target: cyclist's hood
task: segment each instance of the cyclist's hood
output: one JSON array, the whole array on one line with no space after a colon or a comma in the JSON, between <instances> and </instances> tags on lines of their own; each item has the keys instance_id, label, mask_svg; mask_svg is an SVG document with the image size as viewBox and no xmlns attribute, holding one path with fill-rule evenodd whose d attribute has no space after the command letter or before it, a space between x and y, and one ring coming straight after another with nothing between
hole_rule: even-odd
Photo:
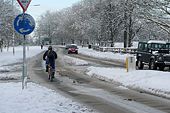
<instances>
[{"instance_id":1,"label":"cyclist's hood","mask_svg":"<svg viewBox=\"0 0 170 113\"><path fill-rule=\"evenodd\" d=\"M52 46L50 46L49 45L48 50L52 50Z\"/></svg>"}]
</instances>

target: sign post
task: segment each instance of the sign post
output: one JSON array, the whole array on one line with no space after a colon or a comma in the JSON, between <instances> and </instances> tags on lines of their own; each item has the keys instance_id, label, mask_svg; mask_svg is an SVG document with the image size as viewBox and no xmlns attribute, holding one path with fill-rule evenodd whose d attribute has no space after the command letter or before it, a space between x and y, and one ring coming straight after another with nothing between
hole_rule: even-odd
<instances>
[{"instance_id":1,"label":"sign post","mask_svg":"<svg viewBox=\"0 0 170 113\"><path fill-rule=\"evenodd\" d=\"M22 81L22 89L24 89L24 86L27 86L27 67L26 63L27 65L26 60L26 46L25 48L26 44L26 35L30 34L34 29L35 27L35 22L32 16L28 14L25 14L25 12L27 9L31 1L32 0L17 0L23 10L23 14L18 15L15 19L14 22L14 27L17 32L23 35L24 38L23 43L23 66Z\"/></svg>"},{"instance_id":2,"label":"sign post","mask_svg":"<svg viewBox=\"0 0 170 113\"><path fill-rule=\"evenodd\" d=\"M35 22L32 16L28 14L24 13L19 15L15 18L14 23L14 27L16 31L20 34L22 34L24 38L23 43L23 65L22 80L22 89L24 89L24 86L27 86L27 70L26 55L26 46L25 48L26 44L26 35L30 34L34 29L35 27Z\"/></svg>"},{"instance_id":3,"label":"sign post","mask_svg":"<svg viewBox=\"0 0 170 113\"><path fill-rule=\"evenodd\" d=\"M30 34L34 29L35 27L35 22L32 16L28 14L25 13L25 12L27 9L31 1L32 0L17 0L20 5L21 6L23 10L23 14L18 15L15 19L14 22L14 27L16 31L20 34L22 34L24 38L23 43L23 65L22 80L22 89L24 89L24 86L27 86L27 69L26 54L26 35Z\"/></svg>"},{"instance_id":4,"label":"sign post","mask_svg":"<svg viewBox=\"0 0 170 113\"><path fill-rule=\"evenodd\" d=\"M23 66L22 79L22 88L23 90L25 85L27 88L27 77L28 79L27 74L27 68L26 55L26 35L24 35L23 48Z\"/></svg>"}]
</instances>

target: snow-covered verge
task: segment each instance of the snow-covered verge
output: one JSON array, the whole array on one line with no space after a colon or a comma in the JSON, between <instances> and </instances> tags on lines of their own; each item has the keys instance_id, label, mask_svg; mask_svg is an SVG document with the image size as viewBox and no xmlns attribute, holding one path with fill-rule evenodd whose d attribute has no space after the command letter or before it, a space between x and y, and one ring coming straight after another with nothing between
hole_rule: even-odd
<instances>
[{"instance_id":1,"label":"snow-covered verge","mask_svg":"<svg viewBox=\"0 0 170 113\"><path fill-rule=\"evenodd\" d=\"M116 60L120 62L123 62L124 63L126 59L126 57L131 56L133 55L127 54L123 54L110 52L106 52L94 51L93 49L89 49L85 47L81 48L83 47L79 47L79 50L78 50L80 54L86 55L91 57L103 59L110 60Z\"/></svg>"},{"instance_id":2,"label":"snow-covered verge","mask_svg":"<svg viewBox=\"0 0 170 113\"><path fill-rule=\"evenodd\" d=\"M58 94L52 90L46 88L33 83L29 83L26 85L28 85L27 89L23 90L21 88L21 83L1 83L0 86L0 109L1 113L97 113L90 109L85 106L66 98L61 95Z\"/></svg>"},{"instance_id":3,"label":"snow-covered verge","mask_svg":"<svg viewBox=\"0 0 170 113\"><path fill-rule=\"evenodd\" d=\"M137 70L129 72L125 72L127 71L125 69L113 68L109 68L93 67L89 67L87 73L90 76L98 78L102 80L104 80L110 82L118 82L122 84L124 86L129 88L141 90L157 95L165 97L170 98L170 79L169 72L165 72L149 70Z\"/></svg>"},{"instance_id":4,"label":"snow-covered verge","mask_svg":"<svg viewBox=\"0 0 170 113\"><path fill-rule=\"evenodd\" d=\"M3 52L0 52L0 57L1 55L0 62L0 66L14 63L21 62L23 57L23 47L21 46L17 47L15 47L15 53L13 56L13 48L10 47L8 51L5 49L4 48ZM43 51L44 51L45 48L46 50L46 46L44 49L40 49L40 47L38 46L30 46L26 48L26 54L27 58L33 57L34 56Z\"/></svg>"}]
</instances>

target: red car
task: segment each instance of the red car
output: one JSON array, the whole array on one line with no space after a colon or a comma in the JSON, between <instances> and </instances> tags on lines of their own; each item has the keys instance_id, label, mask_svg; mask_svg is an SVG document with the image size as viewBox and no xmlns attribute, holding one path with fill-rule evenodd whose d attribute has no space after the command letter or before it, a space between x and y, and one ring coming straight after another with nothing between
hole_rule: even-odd
<instances>
[{"instance_id":1,"label":"red car","mask_svg":"<svg viewBox=\"0 0 170 113\"><path fill-rule=\"evenodd\" d=\"M75 45L69 45L67 49L68 49L68 54L69 54L73 53L78 54L78 47Z\"/></svg>"}]
</instances>

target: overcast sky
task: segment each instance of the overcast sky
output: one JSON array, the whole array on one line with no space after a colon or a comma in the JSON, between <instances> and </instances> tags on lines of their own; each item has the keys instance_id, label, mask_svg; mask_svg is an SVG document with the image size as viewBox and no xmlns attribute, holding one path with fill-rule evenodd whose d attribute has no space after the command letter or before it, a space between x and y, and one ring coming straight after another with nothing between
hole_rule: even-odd
<instances>
[{"instance_id":1,"label":"overcast sky","mask_svg":"<svg viewBox=\"0 0 170 113\"><path fill-rule=\"evenodd\" d=\"M30 6L28 8L27 13L31 14L35 19L40 15L48 10L53 11L60 10L67 7L71 6L73 4L78 2L79 1L81 0L32 0ZM40 6L32 6L34 5L38 5L36 4L40 4Z\"/></svg>"}]
</instances>

